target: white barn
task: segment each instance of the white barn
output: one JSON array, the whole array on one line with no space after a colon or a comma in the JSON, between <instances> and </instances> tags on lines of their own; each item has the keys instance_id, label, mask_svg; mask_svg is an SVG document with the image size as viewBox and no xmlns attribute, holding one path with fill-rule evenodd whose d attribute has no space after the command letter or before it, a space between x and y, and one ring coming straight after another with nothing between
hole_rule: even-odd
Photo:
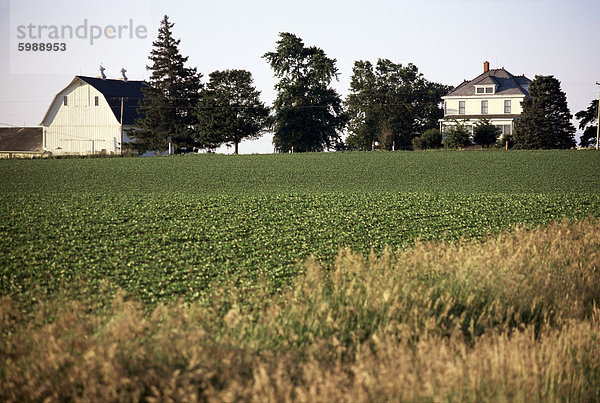
<instances>
[{"instance_id":1,"label":"white barn","mask_svg":"<svg viewBox=\"0 0 600 403\"><path fill-rule=\"evenodd\" d=\"M138 102L143 96L142 89L147 84L142 81L128 81L122 68L122 79L107 79L101 67L101 77L76 76L69 85L56 95L42 121L43 131L43 144L44 150L55 155L70 154L77 154L81 155L98 153L119 154L122 150L122 142L129 142L124 132L129 128L134 127L135 120L138 116L137 110Z\"/></svg>"}]
</instances>

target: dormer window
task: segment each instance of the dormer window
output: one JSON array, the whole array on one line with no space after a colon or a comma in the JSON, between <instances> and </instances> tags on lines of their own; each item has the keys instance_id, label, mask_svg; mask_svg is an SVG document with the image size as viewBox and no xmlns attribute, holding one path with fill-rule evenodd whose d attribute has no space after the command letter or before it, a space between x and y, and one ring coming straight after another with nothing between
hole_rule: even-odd
<instances>
[{"instance_id":1,"label":"dormer window","mask_svg":"<svg viewBox=\"0 0 600 403\"><path fill-rule=\"evenodd\" d=\"M495 85L486 85L482 86L475 86L475 90L476 94L487 94L487 95L496 93L495 92Z\"/></svg>"}]
</instances>

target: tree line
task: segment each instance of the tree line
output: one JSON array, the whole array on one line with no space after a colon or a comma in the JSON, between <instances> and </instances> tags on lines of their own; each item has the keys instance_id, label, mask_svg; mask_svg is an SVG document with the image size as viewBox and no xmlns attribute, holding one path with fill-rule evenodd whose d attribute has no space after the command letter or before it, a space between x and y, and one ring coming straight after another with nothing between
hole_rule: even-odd
<instances>
[{"instance_id":1,"label":"tree line","mask_svg":"<svg viewBox=\"0 0 600 403\"><path fill-rule=\"evenodd\" d=\"M197 69L186 66L188 58L181 55L179 48L180 40L173 37L172 30L174 24L164 15L146 67L151 74L139 104L136 128L127 134L134 139L132 147L138 151L166 151L170 142L180 149L214 149L224 144L232 145L236 154L241 140L258 138L269 130L273 132L273 144L278 152L299 152L333 150L369 150L375 147L388 150L437 148L441 147L458 148L474 142L486 146L496 144L499 134L494 126L485 120L476 125L472 138L459 123L442 135L438 129L438 120L444 116L440 98L451 90L450 86L427 81L414 64L397 64L387 59L379 59L375 65L368 61L359 60L354 63L349 93L345 100L332 88L332 80L338 80L337 62L318 47L305 45L301 38L291 33L280 33L275 50L264 54L278 81L276 85L277 96L271 108L262 102L249 71L238 69L211 72L205 84ZM566 148L574 146L574 132L564 94L560 90L560 83L552 77L537 76L530 86L531 97L525 100L523 113L512 137L506 140L520 148ZM577 114L585 137L595 120L583 111ZM347 135L344 143L342 136L346 130Z\"/></svg>"}]
</instances>

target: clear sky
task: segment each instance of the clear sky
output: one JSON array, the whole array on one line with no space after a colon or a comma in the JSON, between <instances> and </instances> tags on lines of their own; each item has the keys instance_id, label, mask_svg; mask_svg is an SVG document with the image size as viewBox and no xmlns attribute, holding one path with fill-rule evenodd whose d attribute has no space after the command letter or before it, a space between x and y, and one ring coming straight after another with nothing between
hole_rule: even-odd
<instances>
[{"instance_id":1,"label":"clear sky","mask_svg":"<svg viewBox=\"0 0 600 403\"><path fill-rule=\"evenodd\" d=\"M46 0L0 0L0 125L36 125L40 123L53 97L77 75L97 76L100 62L105 67L108 78L118 78L121 67L126 67L129 79L147 79L149 75L145 68L148 56L162 16L167 14L175 25L174 36L181 39L180 50L205 77L214 70L241 68L251 71L264 101L270 105L275 97L273 74L262 55L274 49L280 32L291 32L302 38L307 45L316 45L337 61L340 77L335 87L343 97L347 94L354 61L387 58L397 63L414 63L428 80L454 86L481 73L487 59L493 68L503 67L515 75L523 74L532 79L537 75L553 75L561 81L572 113L585 109L599 94L595 82L600 80L600 0L376 0L366 1L302 0L254 0L187 1L181 0L118 1ZM80 38L52 39L67 44L67 51L18 52L18 43L36 42L39 26L69 26L74 30L84 25L78 32ZM242 143L240 153L272 152L271 136L259 140ZM42 34L48 36L50 28L43 28Z\"/></svg>"}]
</instances>

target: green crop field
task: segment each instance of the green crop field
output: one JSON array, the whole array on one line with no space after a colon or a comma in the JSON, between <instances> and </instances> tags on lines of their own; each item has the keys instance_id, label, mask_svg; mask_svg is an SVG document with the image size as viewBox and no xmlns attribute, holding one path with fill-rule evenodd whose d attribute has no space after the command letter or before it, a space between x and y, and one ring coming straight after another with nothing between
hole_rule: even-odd
<instances>
[{"instance_id":1,"label":"green crop field","mask_svg":"<svg viewBox=\"0 0 600 403\"><path fill-rule=\"evenodd\" d=\"M457 152L435 151L238 156L200 155L147 158L0 160L0 401L600 401L600 153L593 151L511 151Z\"/></svg>"},{"instance_id":2,"label":"green crop field","mask_svg":"<svg viewBox=\"0 0 600 403\"><path fill-rule=\"evenodd\" d=\"M521 225L533 227L556 220L600 216L600 158L596 152L579 151L338 153L245 156L195 155L141 159L83 159L0 161L0 294L25 297L34 290L50 293L72 286L74 293L96 293L100 283L124 289L149 303L181 297L192 299L199 297L210 283L221 280L252 284L259 278L277 289L288 283L298 270L298 264L312 254L327 265L344 246L363 253L410 245L415 239L434 240L479 237Z\"/></svg>"}]
</instances>

